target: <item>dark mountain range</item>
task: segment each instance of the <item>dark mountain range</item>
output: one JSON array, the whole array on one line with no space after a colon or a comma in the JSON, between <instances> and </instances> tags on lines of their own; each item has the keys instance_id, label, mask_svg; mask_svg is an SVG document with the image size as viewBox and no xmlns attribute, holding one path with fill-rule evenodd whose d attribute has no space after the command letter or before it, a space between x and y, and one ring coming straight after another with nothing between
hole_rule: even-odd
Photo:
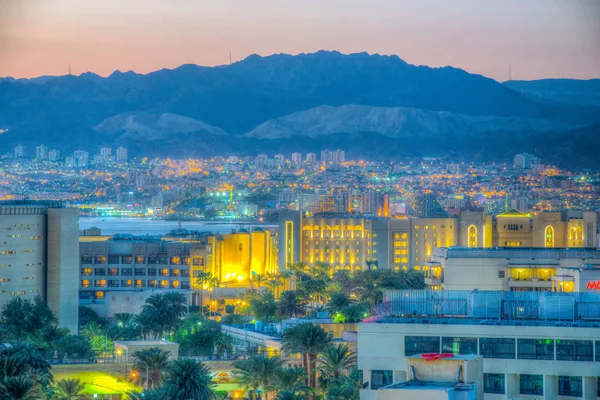
<instances>
[{"instance_id":1,"label":"dark mountain range","mask_svg":"<svg viewBox=\"0 0 600 400\"><path fill-rule=\"evenodd\" d=\"M105 78L89 72L78 76L62 76L42 81L0 80L0 133L0 151L6 151L18 143L34 145L44 143L69 151L105 144L126 144L132 146L131 153L142 155L209 155L219 151L250 154L277 152L283 140L288 143L286 152L294 142L300 148L315 151L336 145L341 140L349 153L362 151L389 158L402 147L426 146L429 154L446 154L448 144L465 157L494 151L490 144L507 136L520 138L512 152L532 151L544 133L563 148L571 148L570 142L584 135L597 144L600 106L593 101L596 82L590 81L535 83L499 82L452 67L436 68L410 65L395 56L369 55L365 53L347 55L323 51L312 54L260 56L254 55L231 65L210 68L187 64L172 70L163 69L146 75L117 71ZM549 101L547 93L554 91L564 94L566 85L577 86L566 102ZM281 136L282 129L292 126L293 135ZM578 131L578 135L568 135L567 131ZM322 110L336 110L328 114Z\"/></svg>"}]
</instances>

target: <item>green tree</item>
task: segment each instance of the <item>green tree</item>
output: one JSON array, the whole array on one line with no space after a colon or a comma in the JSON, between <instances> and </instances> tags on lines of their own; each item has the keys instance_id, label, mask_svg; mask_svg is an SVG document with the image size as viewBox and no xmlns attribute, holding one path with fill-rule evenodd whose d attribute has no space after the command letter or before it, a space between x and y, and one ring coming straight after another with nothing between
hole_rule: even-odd
<instances>
[{"instance_id":1,"label":"green tree","mask_svg":"<svg viewBox=\"0 0 600 400\"><path fill-rule=\"evenodd\" d=\"M305 395L299 394L295 394L294 392L288 391L280 391L275 398L275 400L304 400L306 399Z\"/></svg>"},{"instance_id":2,"label":"green tree","mask_svg":"<svg viewBox=\"0 0 600 400\"><path fill-rule=\"evenodd\" d=\"M144 390L142 393L134 392L126 393L130 400L173 400L170 391L170 387L165 385L157 388Z\"/></svg>"},{"instance_id":3,"label":"green tree","mask_svg":"<svg viewBox=\"0 0 600 400\"><path fill-rule=\"evenodd\" d=\"M150 388L155 388L163 384L166 369L169 364L169 352L158 348L151 348L133 352L134 362L133 368L138 372L135 382L140 386L145 385ZM149 382L146 382L146 375L148 378Z\"/></svg>"},{"instance_id":4,"label":"green tree","mask_svg":"<svg viewBox=\"0 0 600 400\"><path fill-rule=\"evenodd\" d=\"M42 398L42 390L39 384L35 380L25 376L14 376L3 379L0 383L0 398L8 400L38 400Z\"/></svg>"},{"instance_id":5,"label":"green tree","mask_svg":"<svg viewBox=\"0 0 600 400\"><path fill-rule=\"evenodd\" d=\"M366 282L362 288L359 295L361 300L370 304L370 305L374 305L380 303L383 299L383 292L381 288L376 283Z\"/></svg>"},{"instance_id":6,"label":"green tree","mask_svg":"<svg viewBox=\"0 0 600 400\"><path fill-rule=\"evenodd\" d=\"M235 367L237 370L239 382L246 390L252 389L252 399L256 399L256 394L259 388L261 388L265 395L265 399L268 400L268 391L272 389L276 374L277 371L281 364L281 360L277 357L271 357L264 355L257 355L245 360L241 360L235 363Z\"/></svg>"},{"instance_id":7,"label":"green tree","mask_svg":"<svg viewBox=\"0 0 600 400\"><path fill-rule=\"evenodd\" d=\"M313 265L311 269L311 272L314 277L324 277L329 278L331 269L331 265L329 263L320 261L316 261Z\"/></svg>"},{"instance_id":8,"label":"green tree","mask_svg":"<svg viewBox=\"0 0 600 400\"><path fill-rule=\"evenodd\" d=\"M54 393L51 399L62 400L80 400L88 397L83 393L85 389L85 384L80 381L80 379L61 379L54 384Z\"/></svg>"},{"instance_id":9,"label":"green tree","mask_svg":"<svg viewBox=\"0 0 600 400\"><path fill-rule=\"evenodd\" d=\"M295 291L287 290L282 293L279 300L277 304L277 315L281 317L288 317L288 318L300 316L306 314L306 307L305 303L302 299L298 297Z\"/></svg>"},{"instance_id":10,"label":"green tree","mask_svg":"<svg viewBox=\"0 0 600 400\"><path fill-rule=\"evenodd\" d=\"M347 345L343 344L339 345L330 345L322 352L318 361L320 370L322 374L330 376L334 379L338 379L343 373L351 370L356 363L356 357L355 353L351 351Z\"/></svg>"},{"instance_id":11,"label":"green tree","mask_svg":"<svg viewBox=\"0 0 600 400\"><path fill-rule=\"evenodd\" d=\"M60 357L75 358L87 358L91 356L93 351L92 347L90 343L86 338L82 336L71 335L67 335L53 342L53 350L57 351Z\"/></svg>"},{"instance_id":12,"label":"green tree","mask_svg":"<svg viewBox=\"0 0 600 400\"><path fill-rule=\"evenodd\" d=\"M362 387L362 372L355 368L349 372L347 376L343 376L336 380L334 380L327 390L326 399L329 400L360 400L360 390Z\"/></svg>"},{"instance_id":13,"label":"green tree","mask_svg":"<svg viewBox=\"0 0 600 400\"><path fill-rule=\"evenodd\" d=\"M214 382L211 381L210 369L204 364L191 359L178 359L168 364L165 382L170 387L169 391L173 399L186 400L198 399L215 400Z\"/></svg>"},{"instance_id":14,"label":"green tree","mask_svg":"<svg viewBox=\"0 0 600 400\"><path fill-rule=\"evenodd\" d=\"M39 392L49 387L53 381L53 377L51 373L51 366L34 347L28 344L16 344L11 347L0 350L0 399L22 399L36 398Z\"/></svg>"},{"instance_id":15,"label":"green tree","mask_svg":"<svg viewBox=\"0 0 600 400\"><path fill-rule=\"evenodd\" d=\"M309 392L309 388L306 382L308 377L304 368L298 367L294 367L290 368L280 368L276 371L273 386L277 392L282 392L286 391L295 394L301 394L305 395Z\"/></svg>"},{"instance_id":16,"label":"green tree","mask_svg":"<svg viewBox=\"0 0 600 400\"><path fill-rule=\"evenodd\" d=\"M265 281L265 277L261 274L259 273L255 273L251 275L250 280L252 283L256 284L256 287L260 289L260 288Z\"/></svg>"},{"instance_id":17,"label":"green tree","mask_svg":"<svg viewBox=\"0 0 600 400\"><path fill-rule=\"evenodd\" d=\"M277 305L271 292L267 290L261 293L258 293L254 296L253 296L248 300L250 309L257 320L261 320L265 322L272 321L274 316L276 313Z\"/></svg>"},{"instance_id":18,"label":"green tree","mask_svg":"<svg viewBox=\"0 0 600 400\"><path fill-rule=\"evenodd\" d=\"M325 307L330 314L335 314L342 311L345 308L351 305L352 301L347 294L342 292L343 293L338 293L332 294L330 299L328 303L327 303Z\"/></svg>"},{"instance_id":19,"label":"green tree","mask_svg":"<svg viewBox=\"0 0 600 400\"><path fill-rule=\"evenodd\" d=\"M226 353L231 353L233 350L233 342L232 337L228 335L221 332L218 332L214 337L214 346L215 354L222 356Z\"/></svg>"},{"instance_id":20,"label":"green tree","mask_svg":"<svg viewBox=\"0 0 600 400\"><path fill-rule=\"evenodd\" d=\"M331 338L320 326L309 323L300 323L284 331L282 342L282 350L287 353L300 353L303 357L303 364L309 378L309 385L314 389L316 386L316 361L318 354L326 349L331 342Z\"/></svg>"}]
</instances>

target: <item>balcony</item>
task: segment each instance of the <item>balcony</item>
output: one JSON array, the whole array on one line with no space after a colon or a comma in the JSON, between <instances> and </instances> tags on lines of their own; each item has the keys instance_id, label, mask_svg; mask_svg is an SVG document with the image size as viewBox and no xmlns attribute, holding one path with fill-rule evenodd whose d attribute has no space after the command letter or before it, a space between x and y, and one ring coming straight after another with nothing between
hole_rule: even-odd
<instances>
[{"instance_id":1,"label":"balcony","mask_svg":"<svg viewBox=\"0 0 600 400\"><path fill-rule=\"evenodd\" d=\"M551 289L552 285L551 280L543 280L536 278L526 279L522 279L508 278L508 284L509 288L538 288Z\"/></svg>"},{"instance_id":2,"label":"balcony","mask_svg":"<svg viewBox=\"0 0 600 400\"><path fill-rule=\"evenodd\" d=\"M442 282L441 277L427 276L425 276L424 281L425 284L429 286L438 286L442 284Z\"/></svg>"}]
</instances>

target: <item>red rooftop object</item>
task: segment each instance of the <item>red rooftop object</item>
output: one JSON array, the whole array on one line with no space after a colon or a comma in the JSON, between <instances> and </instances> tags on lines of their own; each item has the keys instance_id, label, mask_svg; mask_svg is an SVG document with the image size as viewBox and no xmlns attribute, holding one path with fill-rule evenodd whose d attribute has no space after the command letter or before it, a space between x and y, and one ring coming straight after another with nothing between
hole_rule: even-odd
<instances>
[{"instance_id":1,"label":"red rooftop object","mask_svg":"<svg viewBox=\"0 0 600 400\"><path fill-rule=\"evenodd\" d=\"M440 359L443 358L453 358L455 354L449 353L424 353L420 356L427 362Z\"/></svg>"}]
</instances>

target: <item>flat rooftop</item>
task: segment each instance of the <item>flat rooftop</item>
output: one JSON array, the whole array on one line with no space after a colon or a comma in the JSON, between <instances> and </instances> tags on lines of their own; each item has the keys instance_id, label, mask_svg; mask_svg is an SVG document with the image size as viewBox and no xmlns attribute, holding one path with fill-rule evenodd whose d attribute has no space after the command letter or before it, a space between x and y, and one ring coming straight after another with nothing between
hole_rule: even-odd
<instances>
[{"instance_id":1,"label":"flat rooftop","mask_svg":"<svg viewBox=\"0 0 600 400\"><path fill-rule=\"evenodd\" d=\"M438 382L428 381L412 380L410 381L402 382L380 388L379 390L397 389L410 390L429 390L458 391L471 391L475 390L475 384L468 384L453 382Z\"/></svg>"},{"instance_id":2,"label":"flat rooftop","mask_svg":"<svg viewBox=\"0 0 600 400\"><path fill-rule=\"evenodd\" d=\"M471 248L459 246L435 248L433 252L433 257L446 258L508 258L533 259L537 258L558 260L563 259L575 259L579 260L588 259L600 259L600 249L592 248L549 248L527 247L503 247L481 248Z\"/></svg>"}]
</instances>

